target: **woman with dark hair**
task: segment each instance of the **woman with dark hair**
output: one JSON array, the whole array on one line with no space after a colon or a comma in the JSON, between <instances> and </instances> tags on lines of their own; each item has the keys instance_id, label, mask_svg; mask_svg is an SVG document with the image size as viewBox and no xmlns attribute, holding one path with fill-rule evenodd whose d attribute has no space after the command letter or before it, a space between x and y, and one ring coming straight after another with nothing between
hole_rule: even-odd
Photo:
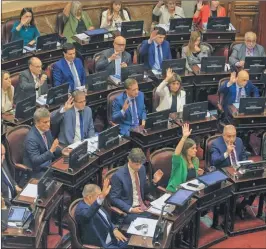
<instances>
[{"instance_id":1,"label":"woman with dark hair","mask_svg":"<svg viewBox=\"0 0 266 249\"><path fill-rule=\"evenodd\" d=\"M66 6L66 8L70 9L67 11L63 10L65 15L68 19L64 27L63 35L67 38L67 42L75 42L72 38L74 35L82 33L87 30L91 30L94 29L93 24L91 20L86 11L83 11L81 2L77 1L70 2L71 6L72 7Z\"/></svg>"},{"instance_id":2,"label":"woman with dark hair","mask_svg":"<svg viewBox=\"0 0 266 249\"><path fill-rule=\"evenodd\" d=\"M160 84L157 88L156 90L156 94L160 97L160 101L159 105L156 110L159 111L170 109L171 112L182 112L183 110L183 106L185 105L186 101L186 93L182 88L182 82L181 77L172 71L172 69L168 68L167 71L166 78Z\"/></svg>"},{"instance_id":3,"label":"woman with dark hair","mask_svg":"<svg viewBox=\"0 0 266 249\"><path fill-rule=\"evenodd\" d=\"M211 55L211 52L209 47L203 44L201 44L201 36L200 32L196 31L192 31L191 34L190 39L188 45L182 48L182 58L186 58L186 66L187 70L192 71L193 71L192 68L193 65L200 64L203 57L207 57Z\"/></svg>"},{"instance_id":4,"label":"woman with dark hair","mask_svg":"<svg viewBox=\"0 0 266 249\"><path fill-rule=\"evenodd\" d=\"M199 166L199 160L196 156L197 149L196 148L196 144L194 140L188 138L192 132L189 128L189 124L183 124L182 129L183 135L176 148L174 154L172 158L172 167L171 176L167 188L168 191L172 192L176 192L177 187L184 182L189 181L195 178L199 175L201 175L205 172Z\"/></svg>"},{"instance_id":5,"label":"woman with dark hair","mask_svg":"<svg viewBox=\"0 0 266 249\"><path fill-rule=\"evenodd\" d=\"M34 17L33 12L31 8L23 8L20 14L20 21L16 21L13 26L11 31L12 33L12 41L20 40L20 39L24 40L24 45L28 45L31 46L35 44L36 42L36 38L41 35L40 34L34 22Z\"/></svg>"},{"instance_id":6,"label":"woman with dark hair","mask_svg":"<svg viewBox=\"0 0 266 249\"><path fill-rule=\"evenodd\" d=\"M197 4L197 9L195 13L194 12L193 21L194 23L198 24L204 28L206 28L206 25L209 17L224 17L226 16L226 12L224 7L220 6L220 1L212 0L208 3L204 4L200 0Z\"/></svg>"},{"instance_id":7,"label":"woman with dark hair","mask_svg":"<svg viewBox=\"0 0 266 249\"><path fill-rule=\"evenodd\" d=\"M130 21L129 15L127 11L124 8L123 10L122 1L118 0L115 0L111 2L110 8L102 13L101 24L100 28L105 28L109 30L115 30L117 29L116 25L119 24L124 21Z\"/></svg>"},{"instance_id":8,"label":"woman with dark hair","mask_svg":"<svg viewBox=\"0 0 266 249\"><path fill-rule=\"evenodd\" d=\"M1 71L2 92L2 103L1 112L3 113L12 109L13 107L14 88L11 84L11 82L10 73L7 71L3 71L5 70Z\"/></svg>"}]
</instances>

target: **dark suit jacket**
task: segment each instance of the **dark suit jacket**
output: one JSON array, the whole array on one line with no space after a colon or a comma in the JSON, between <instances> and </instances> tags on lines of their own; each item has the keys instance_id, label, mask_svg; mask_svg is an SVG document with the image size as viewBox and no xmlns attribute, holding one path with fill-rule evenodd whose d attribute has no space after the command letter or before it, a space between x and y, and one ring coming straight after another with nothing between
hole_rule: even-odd
<instances>
[{"instance_id":1,"label":"dark suit jacket","mask_svg":"<svg viewBox=\"0 0 266 249\"><path fill-rule=\"evenodd\" d=\"M9 195L8 186L4 181L2 178L1 184L1 188L2 196L5 200L6 204L10 204L9 199ZM2 165L3 168L14 189L16 192L15 187L17 184L13 178L9 170L6 160L5 159ZM16 196L12 196L13 199Z\"/></svg>"},{"instance_id":2,"label":"dark suit jacket","mask_svg":"<svg viewBox=\"0 0 266 249\"><path fill-rule=\"evenodd\" d=\"M146 69L152 69L155 63L155 45L153 42L150 44L149 45L148 40L144 40L141 45L140 50L140 55L143 56L144 56L144 64ZM172 59L171 51L169 42L165 40L162 44L162 52L163 56L162 60ZM147 57L148 55L148 59Z\"/></svg>"},{"instance_id":3,"label":"dark suit jacket","mask_svg":"<svg viewBox=\"0 0 266 249\"><path fill-rule=\"evenodd\" d=\"M112 104L112 121L120 125L120 134L129 136L129 131L132 126L132 120L131 107L129 107L126 111L124 116L121 112L121 111L125 101L127 99L127 95L125 91L124 93L123 93L116 97ZM144 120L146 120L146 109L144 101L144 94L141 92L139 92L138 96L135 98L136 102L138 115L139 121Z\"/></svg>"},{"instance_id":4,"label":"dark suit jacket","mask_svg":"<svg viewBox=\"0 0 266 249\"><path fill-rule=\"evenodd\" d=\"M225 151L226 153L227 147L224 140L222 136L213 141L210 151L211 155L211 165L216 167L219 168L220 168L232 165L231 164L229 156L225 159L224 156ZM247 160L247 157L243 143L241 139L237 137L235 143L236 145L235 148L238 162L239 161Z\"/></svg>"},{"instance_id":5,"label":"dark suit jacket","mask_svg":"<svg viewBox=\"0 0 266 249\"><path fill-rule=\"evenodd\" d=\"M236 83L233 84L229 87L227 87L227 85L228 81L227 81L220 87L219 92L223 94L224 95L223 100L223 108L226 114L228 113L228 105L233 105L231 104L235 103L237 87L236 89ZM246 96L249 97L259 97L259 92L257 87L250 81L248 81L245 87Z\"/></svg>"},{"instance_id":6,"label":"dark suit jacket","mask_svg":"<svg viewBox=\"0 0 266 249\"><path fill-rule=\"evenodd\" d=\"M27 70L22 71L19 76L19 82L16 87L15 89L14 96L14 102L15 104L25 99L34 95L36 95L35 84L32 74L29 69L25 69ZM40 91L42 95L47 93L48 91L47 79L41 87L40 86Z\"/></svg>"},{"instance_id":7,"label":"dark suit jacket","mask_svg":"<svg viewBox=\"0 0 266 249\"><path fill-rule=\"evenodd\" d=\"M50 149L52 144L54 140L53 138L50 130L46 132L45 133L47 139L48 145L48 149L47 149L42 136L35 126L33 126L27 135L24 142L24 150L23 163L33 169L33 173L35 172L39 172L43 170L46 170L47 168L55 158L61 155L61 149L57 148L55 152L51 153L49 149Z\"/></svg>"},{"instance_id":8,"label":"dark suit jacket","mask_svg":"<svg viewBox=\"0 0 266 249\"><path fill-rule=\"evenodd\" d=\"M265 137L263 142L262 143L263 150L262 151L262 159L265 160L266 160L266 137Z\"/></svg>"},{"instance_id":9,"label":"dark suit jacket","mask_svg":"<svg viewBox=\"0 0 266 249\"><path fill-rule=\"evenodd\" d=\"M62 58L54 64L53 69L53 81L55 86L58 86L65 83L68 83L70 87L71 91L73 91L76 89L74 79L71 71L69 66L67 62L64 58ZM86 81L86 75L82 62L79 58L75 58L74 62L81 85L85 85Z\"/></svg>"},{"instance_id":10,"label":"dark suit jacket","mask_svg":"<svg viewBox=\"0 0 266 249\"><path fill-rule=\"evenodd\" d=\"M72 144L74 140L75 135L76 121L76 113L74 107L64 113L60 113L61 108L51 113L51 120L53 124L61 125L60 126L60 130L58 138L60 143L60 144L67 145ZM84 139L86 139L94 136L95 134L94 126L93 121L92 112L90 107L86 106L83 112L84 130Z\"/></svg>"},{"instance_id":11,"label":"dark suit jacket","mask_svg":"<svg viewBox=\"0 0 266 249\"><path fill-rule=\"evenodd\" d=\"M126 165L115 172L111 179L111 185L112 187L109 196L111 203L116 207L117 207L123 211L128 213L130 208L132 207L133 201L133 195L132 182L130 174L127 163ZM145 196L151 191L151 186L148 185L146 179L146 171L145 166L142 166L138 172L139 179L140 183L141 196L143 201L145 200Z\"/></svg>"},{"instance_id":12,"label":"dark suit jacket","mask_svg":"<svg viewBox=\"0 0 266 249\"><path fill-rule=\"evenodd\" d=\"M100 57L96 62L95 67L97 72L98 71L104 71L106 70L109 74L110 75L114 75L115 73L115 61L110 62L109 64L108 59L114 52L114 48L110 48L101 52ZM122 54L121 63L124 62L128 65L131 65L132 63L131 55L127 52L125 50Z\"/></svg>"},{"instance_id":13,"label":"dark suit jacket","mask_svg":"<svg viewBox=\"0 0 266 249\"><path fill-rule=\"evenodd\" d=\"M90 244L92 245L106 248L106 243L105 243L108 233L110 233L112 239L116 241L113 234L114 226L111 221L109 215L101 208L105 213L109 222L109 225L98 212L101 206L96 201L90 206L82 200L77 205L75 212L75 218L78 225L78 228L81 240L83 244Z\"/></svg>"}]
</instances>

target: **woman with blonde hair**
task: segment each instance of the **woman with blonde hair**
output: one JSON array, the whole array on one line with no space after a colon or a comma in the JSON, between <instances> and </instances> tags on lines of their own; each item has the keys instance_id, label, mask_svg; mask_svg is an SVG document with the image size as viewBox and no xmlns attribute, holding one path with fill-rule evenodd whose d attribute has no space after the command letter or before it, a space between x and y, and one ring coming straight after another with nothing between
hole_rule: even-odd
<instances>
[{"instance_id":1,"label":"woman with blonde hair","mask_svg":"<svg viewBox=\"0 0 266 249\"><path fill-rule=\"evenodd\" d=\"M220 1L216 1L211 0L210 3L204 4L200 0L197 4L197 9L193 17L193 22L202 26L205 28L206 25L210 16L213 17L224 17L226 16L226 12L224 7L220 6Z\"/></svg>"},{"instance_id":2,"label":"woman with blonde hair","mask_svg":"<svg viewBox=\"0 0 266 249\"><path fill-rule=\"evenodd\" d=\"M191 68L193 65L200 64L203 57L207 57L210 56L212 51L211 51L209 47L203 44L201 44L201 36L200 32L196 31L192 31L191 34L190 39L188 45L182 48L182 58L186 58L186 69L192 72L193 71Z\"/></svg>"},{"instance_id":3,"label":"woman with blonde hair","mask_svg":"<svg viewBox=\"0 0 266 249\"><path fill-rule=\"evenodd\" d=\"M180 76L175 73L169 68L167 71L166 77L160 84L157 88L156 90L156 94L160 97L160 101L159 105L156 110L156 111L160 111L170 109L171 112L183 112L183 107L186 103L186 93L182 88L182 81Z\"/></svg>"},{"instance_id":4,"label":"woman with blonde hair","mask_svg":"<svg viewBox=\"0 0 266 249\"><path fill-rule=\"evenodd\" d=\"M130 21L129 15L127 11L124 8L123 10L122 1L118 0L115 0L111 2L109 10L103 11L101 19L101 28L105 28L109 30L116 30L117 28L117 24L119 24L124 21Z\"/></svg>"},{"instance_id":5,"label":"woman with blonde hair","mask_svg":"<svg viewBox=\"0 0 266 249\"><path fill-rule=\"evenodd\" d=\"M1 71L2 90L2 107L1 112L3 113L8 111L12 109L13 107L14 88L11 84L11 80L10 73L7 71Z\"/></svg>"},{"instance_id":6,"label":"woman with blonde hair","mask_svg":"<svg viewBox=\"0 0 266 249\"><path fill-rule=\"evenodd\" d=\"M72 38L74 35L82 33L87 30L91 30L94 29L93 24L90 18L87 13L87 12L82 10L82 4L78 1L73 1L66 6L64 10L64 14L67 19L67 21L64 27L63 35L67 38L67 42L69 43L73 43L74 41Z\"/></svg>"}]
</instances>

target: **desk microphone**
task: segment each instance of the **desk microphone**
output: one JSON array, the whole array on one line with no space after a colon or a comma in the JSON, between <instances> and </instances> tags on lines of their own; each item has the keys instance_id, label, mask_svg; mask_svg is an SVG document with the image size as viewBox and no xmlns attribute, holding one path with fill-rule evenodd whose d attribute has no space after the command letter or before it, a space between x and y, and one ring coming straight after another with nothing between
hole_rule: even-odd
<instances>
[{"instance_id":1,"label":"desk microphone","mask_svg":"<svg viewBox=\"0 0 266 249\"><path fill-rule=\"evenodd\" d=\"M184 17L181 16L175 13L174 16L177 16L183 19Z\"/></svg>"}]
</instances>

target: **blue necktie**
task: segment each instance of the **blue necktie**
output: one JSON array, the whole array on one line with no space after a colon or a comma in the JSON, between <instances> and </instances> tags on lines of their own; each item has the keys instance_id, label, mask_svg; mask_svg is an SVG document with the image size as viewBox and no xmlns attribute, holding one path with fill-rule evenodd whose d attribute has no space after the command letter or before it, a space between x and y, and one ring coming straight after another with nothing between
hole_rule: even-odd
<instances>
[{"instance_id":1,"label":"blue necktie","mask_svg":"<svg viewBox=\"0 0 266 249\"><path fill-rule=\"evenodd\" d=\"M7 185L11 192L12 197L13 199L16 195L16 192L14 188L14 187L6 176L8 174L4 174L3 170L2 168L1 173L2 179L6 185Z\"/></svg>"},{"instance_id":2,"label":"blue necktie","mask_svg":"<svg viewBox=\"0 0 266 249\"><path fill-rule=\"evenodd\" d=\"M83 125L84 127L83 120L83 111L81 110L79 110L80 125L80 131L81 137L81 141L84 140L84 128Z\"/></svg>"},{"instance_id":3,"label":"blue necktie","mask_svg":"<svg viewBox=\"0 0 266 249\"><path fill-rule=\"evenodd\" d=\"M157 46L158 52L158 58L160 66L161 69L162 61L162 57L160 49L160 45Z\"/></svg>"},{"instance_id":4,"label":"blue necktie","mask_svg":"<svg viewBox=\"0 0 266 249\"><path fill-rule=\"evenodd\" d=\"M239 88L238 94L237 97L237 101L235 102L239 103L240 101L241 94L242 88Z\"/></svg>"},{"instance_id":5,"label":"blue necktie","mask_svg":"<svg viewBox=\"0 0 266 249\"><path fill-rule=\"evenodd\" d=\"M138 126L139 125L139 121L136 107L135 103L135 99L134 98L130 101L132 101L132 110L133 124L134 126Z\"/></svg>"}]
</instances>

